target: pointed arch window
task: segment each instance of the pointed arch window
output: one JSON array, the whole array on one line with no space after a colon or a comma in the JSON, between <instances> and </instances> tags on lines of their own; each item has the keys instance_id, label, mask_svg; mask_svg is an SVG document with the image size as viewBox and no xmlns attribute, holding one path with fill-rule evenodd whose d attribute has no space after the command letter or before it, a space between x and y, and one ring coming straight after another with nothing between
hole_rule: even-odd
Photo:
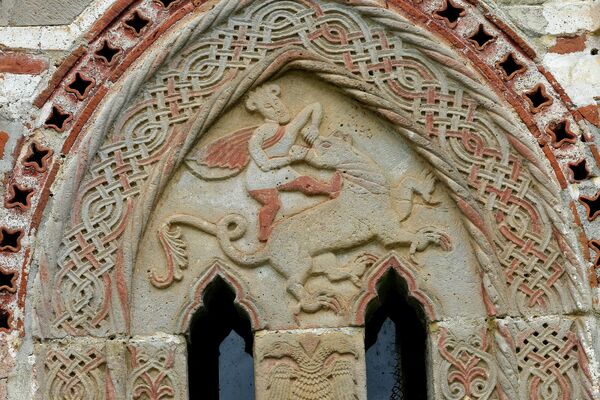
<instances>
[{"instance_id":1,"label":"pointed arch window","mask_svg":"<svg viewBox=\"0 0 600 400\"><path fill-rule=\"evenodd\" d=\"M367 399L414 400L427 400L427 388L426 349L427 335L423 317L419 307L407 296L407 285L391 270L381 280L378 285L378 297L374 301L368 314L365 332L366 365L367 375Z\"/></svg>"},{"instance_id":2,"label":"pointed arch window","mask_svg":"<svg viewBox=\"0 0 600 400\"><path fill-rule=\"evenodd\" d=\"M254 369L252 356L253 338L250 321L245 312L235 305L235 293L222 279L217 277L206 289L203 298L203 306L194 317L191 324L188 340L188 359L189 399L218 400L254 400Z\"/></svg>"}]
</instances>

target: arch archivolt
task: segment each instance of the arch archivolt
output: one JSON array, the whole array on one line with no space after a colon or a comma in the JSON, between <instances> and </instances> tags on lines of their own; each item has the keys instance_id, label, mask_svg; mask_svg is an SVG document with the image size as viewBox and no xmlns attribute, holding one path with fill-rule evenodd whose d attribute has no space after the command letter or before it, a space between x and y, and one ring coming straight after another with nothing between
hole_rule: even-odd
<instances>
[{"instance_id":1,"label":"arch archivolt","mask_svg":"<svg viewBox=\"0 0 600 400\"><path fill-rule=\"evenodd\" d=\"M69 358L65 351L90 358L84 337L141 335L154 337L142 350L163 354L154 364L124 340L113 345L134 361L135 370L169 371L158 385L170 386L176 399L186 397L183 343L176 340L163 349L158 334L179 335L184 330L192 312L202 305L203 290L217 275L234 288L237 303L251 316L253 327L262 334L258 348L272 342L268 330L317 329L294 342L345 347L337 352L345 363L364 357L356 347L366 305L376 294L377 279L392 269L407 283L408 294L421 304L428 321L432 385L430 396L450 399L593 398L592 378L588 370L589 318L564 316L589 310L591 294L574 239L567 233L569 222L555 203L560 197L559 186L518 114L491 88L479 82L477 70L457 60L456 51L397 13L366 2L353 6L323 1L221 1L209 12L187 16L158 42L116 85L98 108L64 168L64 178L56 188L64 202L50 204L43 237L63 237L59 244L45 239L36 256L42 266L36 283L41 299L35 307L40 321L37 334L43 340L71 336L83 346L62 351L52 343L41 345L42 354L63 354L39 358L47 362L39 369L52 393L59 395L67 386L58 370ZM314 164L297 168L326 182L338 172L346 179L338 196L328 200L303 199L297 193L288 197L265 245L255 238L258 205L246 192L244 173L231 179L201 180L192 163L200 166L211 144L242 128L263 123L244 102L249 92L277 82L281 98L295 116L315 101L323 107L320 143L327 140L347 158L328 158L316 153ZM360 203L364 197L345 193L354 177L345 163L350 153L372 169L361 171L360 179L373 182L376 168L412 185L398 230L407 238L402 245L384 241L391 228L367 222L381 217L382 208L366 209L374 200ZM284 256L294 257L311 238L300 231L286 240L287 221L325 218L331 214L318 214L319 208L336 201L345 219L362 220L350 234L372 233L353 242L313 252L304 277L297 279L275 261ZM104 342L89 341L96 363L77 373L90 379L73 383L102 392L93 382L116 379L110 366L118 356ZM362 272L340 276L336 261L362 259ZM324 340L323 328L337 329L349 339ZM261 261L241 261L237 253L255 254L270 251ZM377 197L389 205L392 188L386 181ZM323 226L321 234L335 235L343 226ZM149 383L133 379L124 391L135 390ZM257 363L275 356L267 348ZM327 292L329 287L340 288L338 296ZM343 118L350 120L350 126L340 127ZM288 249L299 236L297 250ZM368 211L373 218L360 219Z\"/></svg>"}]
</instances>

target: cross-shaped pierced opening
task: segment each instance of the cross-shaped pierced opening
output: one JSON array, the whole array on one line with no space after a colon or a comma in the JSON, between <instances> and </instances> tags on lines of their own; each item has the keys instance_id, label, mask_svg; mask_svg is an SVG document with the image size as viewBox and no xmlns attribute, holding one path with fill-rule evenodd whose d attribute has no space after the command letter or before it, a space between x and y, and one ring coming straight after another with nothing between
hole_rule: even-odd
<instances>
[{"instance_id":1,"label":"cross-shaped pierced opening","mask_svg":"<svg viewBox=\"0 0 600 400\"><path fill-rule=\"evenodd\" d=\"M17 252L20 248L20 241L23 234L23 231L19 229L13 230L6 228L2 227L0 230L0 251Z\"/></svg>"},{"instance_id":2,"label":"cross-shaped pierced opening","mask_svg":"<svg viewBox=\"0 0 600 400\"><path fill-rule=\"evenodd\" d=\"M564 121L554 122L548 125L547 131L552 137L553 146L557 148L567 143L575 143L577 138L575 134L571 131L569 121L563 120Z\"/></svg>"},{"instance_id":3,"label":"cross-shaped pierced opening","mask_svg":"<svg viewBox=\"0 0 600 400\"><path fill-rule=\"evenodd\" d=\"M67 87L67 91L75 94L78 99L84 99L85 97L91 89L94 82L93 79L86 79L81 73L77 72L73 80Z\"/></svg>"},{"instance_id":4,"label":"cross-shaped pierced opening","mask_svg":"<svg viewBox=\"0 0 600 400\"><path fill-rule=\"evenodd\" d=\"M543 108L548 106L552 104L553 100L547 93L545 88L543 84L537 84L534 88L529 91L525 93L526 98L530 104L532 112L538 112Z\"/></svg>"},{"instance_id":5,"label":"cross-shaped pierced opening","mask_svg":"<svg viewBox=\"0 0 600 400\"><path fill-rule=\"evenodd\" d=\"M445 6L435 12L435 16L436 15L446 20L451 27L453 27L456 25L459 18L465 15L465 9L462 8L455 5L451 0L447 0Z\"/></svg>"},{"instance_id":6,"label":"cross-shaped pierced opening","mask_svg":"<svg viewBox=\"0 0 600 400\"><path fill-rule=\"evenodd\" d=\"M501 61L497 63L497 67L499 67L503 72L507 80L514 78L518 74L525 70L525 66L518 61L512 53L507 54Z\"/></svg>"},{"instance_id":7,"label":"cross-shaped pierced opening","mask_svg":"<svg viewBox=\"0 0 600 400\"><path fill-rule=\"evenodd\" d=\"M125 21L125 25L130 28L134 31L136 35L140 35L143 30L150 22L147 18L143 17L139 12L135 11L130 18Z\"/></svg>"},{"instance_id":8,"label":"cross-shaped pierced opening","mask_svg":"<svg viewBox=\"0 0 600 400\"><path fill-rule=\"evenodd\" d=\"M115 57L121 50L118 48L114 47L106 40L104 40L102 46L95 53L96 56L110 65L113 61Z\"/></svg>"},{"instance_id":9,"label":"cross-shaped pierced opening","mask_svg":"<svg viewBox=\"0 0 600 400\"><path fill-rule=\"evenodd\" d=\"M162 6L166 8L170 7L170 6L180 0L157 0Z\"/></svg>"},{"instance_id":10,"label":"cross-shaped pierced opening","mask_svg":"<svg viewBox=\"0 0 600 400\"><path fill-rule=\"evenodd\" d=\"M577 182L587 179L589 175L589 171L586 164L586 159L581 159L583 160L568 164L571 171L572 180Z\"/></svg>"},{"instance_id":11,"label":"cross-shaped pierced opening","mask_svg":"<svg viewBox=\"0 0 600 400\"><path fill-rule=\"evenodd\" d=\"M0 331L10 331L11 327L10 326L10 322L12 318L10 311L0 308Z\"/></svg>"},{"instance_id":12,"label":"cross-shaped pierced opening","mask_svg":"<svg viewBox=\"0 0 600 400\"><path fill-rule=\"evenodd\" d=\"M24 188L17 184L13 184L10 190L12 194L5 203L8 208L13 208L15 207L25 210L30 207L30 200L33 193L33 189Z\"/></svg>"},{"instance_id":13,"label":"cross-shaped pierced opening","mask_svg":"<svg viewBox=\"0 0 600 400\"><path fill-rule=\"evenodd\" d=\"M12 293L16 291L15 283L17 274L14 272L6 271L0 267L0 292L5 291Z\"/></svg>"},{"instance_id":14,"label":"cross-shaped pierced opening","mask_svg":"<svg viewBox=\"0 0 600 400\"><path fill-rule=\"evenodd\" d=\"M57 106L53 106L50 115L47 119L45 123L46 126L60 132L64 131L66 124L71 118L71 114L67 113L62 110Z\"/></svg>"},{"instance_id":15,"label":"cross-shaped pierced opening","mask_svg":"<svg viewBox=\"0 0 600 400\"><path fill-rule=\"evenodd\" d=\"M27 154L23 162L24 166L29 167L33 167L36 171L40 172L44 172L51 157L53 153L51 149L43 147L35 142L32 142L30 146Z\"/></svg>"},{"instance_id":16,"label":"cross-shaped pierced opening","mask_svg":"<svg viewBox=\"0 0 600 400\"><path fill-rule=\"evenodd\" d=\"M471 41L475 43L476 47L480 50L484 49L485 46L492 42L495 38L494 36L487 33L483 25L484 24L480 24L478 30L468 37Z\"/></svg>"}]
</instances>

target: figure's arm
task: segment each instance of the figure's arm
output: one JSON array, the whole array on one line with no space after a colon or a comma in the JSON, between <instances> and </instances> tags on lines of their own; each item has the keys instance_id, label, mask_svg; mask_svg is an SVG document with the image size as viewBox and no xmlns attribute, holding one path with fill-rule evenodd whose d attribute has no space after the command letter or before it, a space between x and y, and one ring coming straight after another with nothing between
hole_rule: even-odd
<instances>
[{"instance_id":1,"label":"figure's arm","mask_svg":"<svg viewBox=\"0 0 600 400\"><path fill-rule=\"evenodd\" d=\"M249 152L252 158L263 172L283 167L303 158L307 150L303 154L299 154L298 151L291 152L286 155L282 156L269 157L262 147L264 141L265 131L263 128L258 128L256 133L252 137L249 142ZM297 148L301 146L293 146Z\"/></svg>"},{"instance_id":2,"label":"figure's arm","mask_svg":"<svg viewBox=\"0 0 600 400\"><path fill-rule=\"evenodd\" d=\"M286 135L290 135L294 141L301 129L310 121L310 127L309 132L317 132L322 119L322 107L320 103L314 103L307 106L297 114L287 126L286 129ZM309 141L311 143L316 137Z\"/></svg>"}]
</instances>

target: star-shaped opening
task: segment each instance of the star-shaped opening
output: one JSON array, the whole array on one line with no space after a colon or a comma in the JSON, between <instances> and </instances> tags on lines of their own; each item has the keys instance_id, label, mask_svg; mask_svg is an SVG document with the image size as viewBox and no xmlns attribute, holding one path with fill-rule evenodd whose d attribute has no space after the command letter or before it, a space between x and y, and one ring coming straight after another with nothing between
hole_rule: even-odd
<instances>
[{"instance_id":1,"label":"star-shaped opening","mask_svg":"<svg viewBox=\"0 0 600 400\"><path fill-rule=\"evenodd\" d=\"M588 178L590 172L586 164L586 160L584 159L579 160L579 161L571 163L568 165L571 171L571 180L575 182L579 182L584 180Z\"/></svg>"},{"instance_id":2,"label":"star-shaped opening","mask_svg":"<svg viewBox=\"0 0 600 400\"><path fill-rule=\"evenodd\" d=\"M525 71L525 66L515 57L513 53L509 53L499 61L496 65L503 73L506 80L510 80L519 74Z\"/></svg>"},{"instance_id":3,"label":"star-shaped opening","mask_svg":"<svg viewBox=\"0 0 600 400\"><path fill-rule=\"evenodd\" d=\"M28 149L28 151L22 164L26 167L31 167L38 172L45 172L50 159L52 157L53 151L49 148L47 148L35 142L32 142Z\"/></svg>"},{"instance_id":4,"label":"star-shaped opening","mask_svg":"<svg viewBox=\"0 0 600 400\"><path fill-rule=\"evenodd\" d=\"M20 242L23 235L22 229L12 230L8 228L2 227L0 229L0 252L18 252L21 246Z\"/></svg>"},{"instance_id":5,"label":"star-shaped opening","mask_svg":"<svg viewBox=\"0 0 600 400\"><path fill-rule=\"evenodd\" d=\"M81 73L77 72L71 83L68 84L66 90L71 93L75 94L79 100L83 100L87 95L92 88L95 80L85 78Z\"/></svg>"},{"instance_id":6,"label":"star-shaped opening","mask_svg":"<svg viewBox=\"0 0 600 400\"><path fill-rule=\"evenodd\" d=\"M535 113L552 104L553 100L547 93L544 85L540 83L533 88L529 91L525 93L525 96L530 105L531 111Z\"/></svg>"},{"instance_id":7,"label":"star-shaped opening","mask_svg":"<svg viewBox=\"0 0 600 400\"><path fill-rule=\"evenodd\" d=\"M33 189L29 189L17 184L10 185L10 189L9 197L6 202L6 207L11 208L18 208L24 211L30 207L31 203L31 198L33 195Z\"/></svg>"},{"instance_id":8,"label":"star-shaped opening","mask_svg":"<svg viewBox=\"0 0 600 400\"><path fill-rule=\"evenodd\" d=\"M117 47L113 47L107 40L104 40L102 45L94 54L100 59L105 62L109 65L111 65L117 54L121 52L121 49Z\"/></svg>"},{"instance_id":9,"label":"star-shaped opening","mask_svg":"<svg viewBox=\"0 0 600 400\"><path fill-rule=\"evenodd\" d=\"M590 221L594 221L596 217L600 214L600 192L592 197L584 196L580 196L579 201L585 206L587 213L587 219Z\"/></svg>"},{"instance_id":10,"label":"star-shaped opening","mask_svg":"<svg viewBox=\"0 0 600 400\"><path fill-rule=\"evenodd\" d=\"M143 17L138 11L135 11L130 18L125 21L125 26L131 29L136 35L140 35L141 33L147 26L150 22L147 18Z\"/></svg>"},{"instance_id":11,"label":"star-shaped opening","mask_svg":"<svg viewBox=\"0 0 600 400\"><path fill-rule=\"evenodd\" d=\"M484 50L485 46L492 42L495 38L494 36L487 33L483 25L484 24L480 24L478 30L469 36L468 39L472 41L479 50Z\"/></svg>"},{"instance_id":12,"label":"star-shaped opening","mask_svg":"<svg viewBox=\"0 0 600 400\"><path fill-rule=\"evenodd\" d=\"M55 130L62 133L65 129L67 123L71 120L72 116L70 113L65 112L58 106L53 106L50 115L47 119L45 123L46 126Z\"/></svg>"},{"instance_id":13,"label":"star-shaped opening","mask_svg":"<svg viewBox=\"0 0 600 400\"><path fill-rule=\"evenodd\" d=\"M8 271L0 267L0 292L5 291L13 294L16 290L16 285L17 273L15 272Z\"/></svg>"},{"instance_id":14,"label":"star-shaped opening","mask_svg":"<svg viewBox=\"0 0 600 400\"><path fill-rule=\"evenodd\" d=\"M6 332L10 331L11 327L10 326L12 320L12 316L11 312L2 308L0 308L0 332Z\"/></svg>"},{"instance_id":15,"label":"star-shaped opening","mask_svg":"<svg viewBox=\"0 0 600 400\"><path fill-rule=\"evenodd\" d=\"M446 0L445 5L439 10L435 11L434 16L446 20L448 24L451 28L455 27L458 21L458 19L466 14L465 9L457 6L450 0Z\"/></svg>"},{"instance_id":16,"label":"star-shaped opening","mask_svg":"<svg viewBox=\"0 0 600 400\"><path fill-rule=\"evenodd\" d=\"M570 122L567 120L562 120L564 121L552 122L547 126L546 131L552 137L552 143L555 148L558 148L562 146L567 143L575 143L577 139L576 135L571 131L570 126Z\"/></svg>"}]
</instances>

